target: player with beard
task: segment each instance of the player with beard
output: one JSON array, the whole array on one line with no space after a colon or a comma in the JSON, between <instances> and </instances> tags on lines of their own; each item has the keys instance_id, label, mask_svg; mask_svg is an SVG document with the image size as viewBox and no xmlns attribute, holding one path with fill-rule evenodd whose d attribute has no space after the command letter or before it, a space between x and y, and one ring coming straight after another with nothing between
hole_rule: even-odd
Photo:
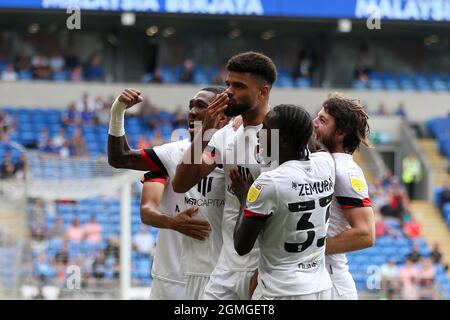
<instances>
[{"instance_id":1,"label":"player with beard","mask_svg":"<svg viewBox=\"0 0 450 320\"><path fill-rule=\"evenodd\" d=\"M354 162L352 154L361 144L369 146L367 139L369 132L368 117L359 101L337 93L332 93L324 103L322 108L314 120L314 132L317 140L327 147L334 157L336 165L336 180L334 197L331 205L330 222L327 234L326 253L326 264L333 283L332 296L333 300L357 299L357 292L355 283L349 271L345 253L370 247L374 244L375 236L374 214L369 196L367 183L361 168Z\"/></svg>"},{"instance_id":2,"label":"player with beard","mask_svg":"<svg viewBox=\"0 0 450 320\"><path fill-rule=\"evenodd\" d=\"M226 80L227 89L224 94L217 97L215 102L208 107L201 133L196 135L182 162L177 167L176 174L173 180L173 187L176 192L184 192L188 190L206 176L220 164L224 164L225 178L225 204L223 218L223 245L217 265L212 274L205 291L204 299L230 300L249 299L249 291L250 281L257 267L259 256L259 251L256 247L244 256L239 256L234 247L233 233L240 207L239 201L231 189L230 171L235 168L245 180L258 177L262 169L256 158L258 141L257 132L261 129L263 120L270 110L269 103L269 95L273 84L276 78L276 67L270 58L260 53L252 52L246 52L231 57L227 64L228 74ZM229 133L227 126L216 132L211 136L209 130L215 127L215 123L222 113L228 116L242 115L243 123L236 132Z\"/></svg>"}]
</instances>

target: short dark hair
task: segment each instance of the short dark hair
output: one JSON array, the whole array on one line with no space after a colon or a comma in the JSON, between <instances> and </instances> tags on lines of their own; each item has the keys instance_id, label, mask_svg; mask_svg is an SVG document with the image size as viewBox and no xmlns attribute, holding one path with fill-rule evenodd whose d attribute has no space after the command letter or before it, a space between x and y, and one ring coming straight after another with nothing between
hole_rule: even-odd
<instances>
[{"instance_id":1,"label":"short dark hair","mask_svg":"<svg viewBox=\"0 0 450 320\"><path fill-rule=\"evenodd\" d=\"M206 87L201 89L200 91L206 91L211 92L217 95L224 92L226 89L225 87L219 86L212 86L210 87Z\"/></svg>"},{"instance_id":2,"label":"short dark hair","mask_svg":"<svg viewBox=\"0 0 450 320\"><path fill-rule=\"evenodd\" d=\"M243 73L247 72L253 75L255 75L261 78L271 85L274 83L277 77L277 72L276 67L273 61L267 56L261 53L251 51L238 54L234 56L229 59L226 65L227 70L233 72L238 72Z\"/></svg>"},{"instance_id":3,"label":"short dark hair","mask_svg":"<svg viewBox=\"0 0 450 320\"><path fill-rule=\"evenodd\" d=\"M368 147L370 146L368 139L370 132L370 128L368 122L368 116L359 100L350 98L338 92L334 92L329 95L327 99L323 104L323 109L335 119L335 130L343 132L345 135L343 142L343 147L345 151L352 153L362 144Z\"/></svg>"},{"instance_id":4,"label":"short dark hair","mask_svg":"<svg viewBox=\"0 0 450 320\"><path fill-rule=\"evenodd\" d=\"M292 147L299 152L299 157L304 158L308 157L307 146L313 132L313 123L310 114L302 107L291 104L281 104L273 108L279 127L280 136L289 137Z\"/></svg>"}]
</instances>

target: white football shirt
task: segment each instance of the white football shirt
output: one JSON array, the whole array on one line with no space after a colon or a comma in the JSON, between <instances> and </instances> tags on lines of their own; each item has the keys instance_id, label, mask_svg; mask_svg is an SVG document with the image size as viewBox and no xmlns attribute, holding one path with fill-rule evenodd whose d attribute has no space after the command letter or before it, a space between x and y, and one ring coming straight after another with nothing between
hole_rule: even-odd
<instances>
[{"instance_id":1,"label":"white football shirt","mask_svg":"<svg viewBox=\"0 0 450 320\"><path fill-rule=\"evenodd\" d=\"M203 241L194 239L187 236L182 235L182 245L181 256L182 270L188 275L192 275L209 276L217 263L222 246L222 223L224 203L224 173L222 168L216 167L208 176L203 178L199 183L187 192L183 194L176 194L178 198L177 203L180 203L180 212L190 207L198 207L197 216L208 221L211 226L211 231L209 237ZM167 171L169 177L174 178L177 165L179 164L185 152L191 144L190 140L187 139L152 148Z\"/></svg>"},{"instance_id":2,"label":"white football shirt","mask_svg":"<svg viewBox=\"0 0 450 320\"><path fill-rule=\"evenodd\" d=\"M249 190L247 198L247 207L244 212L244 216L256 219L267 219L266 223L259 236L260 254L258 287L264 296L277 297L303 295L315 293L332 288L331 280L325 266L325 242L328 225L329 213L335 182L335 171L334 162L330 154L325 152L318 152L310 155L310 161L287 161L274 170L262 173Z\"/></svg>"},{"instance_id":3,"label":"white football shirt","mask_svg":"<svg viewBox=\"0 0 450 320\"><path fill-rule=\"evenodd\" d=\"M349 209L359 207L366 207L371 206L371 201L368 194L368 188L366 180L360 167L355 163L351 154L339 153L332 153L336 166L336 181L334 197L331 205L330 220L327 236L332 237L337 235L350 228L349 224L343 213L343 209ZM345 254L336 254L326 256L326 262L331 265L334 269L342 271L348 270L347 259Z\"/></svg>"},{"instance_id":4,"label":"white football shirt","mask_svg":"<svg viewBox=\"0 0 450 320\"><path fill-rule=\"evenodd\" d=\"M245 180L251 174L254 180L260 175L261 167L256 160L258 140L257 135L258 131L262 128L262 124L257 126L240 126L235 132L231 123L219 130L213 135L208 146L208 151L214 152L217 163L223 164L225 177L225 202L222 227L223 245L217 265L227 270L238 271L254 271L257 267L259 255L259 250L257 244L251 252L243 256L239 256L234 248L233 234L240 207L239 201L232 191L231 186L231 180L229 175L232 168L237 168Z\"/></svg>"},{"instance_id":5,"label":"white football shirt","mask_svg":"<svg viewBox=\"0 0 450 320\"><path fill-rule=\"evenodd\" d=\"M181 254L182 238L181 234L175 231L167 229L159 229L156 244L156 248L151 271L152 277L167 281L176 282L182 284L186 284L186 278L181 269L180 258ZM163 197L159 207L160 211L165 214L172 216L178 215L180 205L176 203L177 195L173 190L171 182L167 177L157 176L153 173L149 173L144 176L143 183L150 181L160 181L165 183L165 187Z\"/></svg>"}]
</instances>

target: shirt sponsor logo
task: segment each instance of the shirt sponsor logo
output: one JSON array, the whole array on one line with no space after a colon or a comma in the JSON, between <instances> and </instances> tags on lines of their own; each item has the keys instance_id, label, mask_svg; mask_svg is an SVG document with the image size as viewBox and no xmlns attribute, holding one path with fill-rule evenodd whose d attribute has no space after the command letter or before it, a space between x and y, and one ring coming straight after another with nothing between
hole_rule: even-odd
<instances>
[{"instance_id":1,"label":"shirt sponsor logo","mask_svg":"<svg viewBox=\"0 0 450 320\"><path fill-rule=\"evenodd\" d=\"M217 207L224 206L224 200L222 199L198 199L185 197L185 204L187 205L201 207L208 207L212 206Z\"/></svg>"},{"instance_id":2,"label":"shirt sponsor logo","mask_svg":"<svg viewBox=\"0 0 450 320\"><path fill-rule=\"evenodd\" d=\"M250 188L248 192L247 199L247 201L251 203L255 202L258 198L263 188L261 185L254 183Z\"/></svg>"},{"instance_id":3,"label":"shirt sponsor logo","mask_svg":"<svg viewBox=\"0 0 450 320\"><path fill-rule=\"evenodd\" d=\"M323 192L327 192L333 189L333 182L331 178L328 179L311 183L304 184L293 182L291 188L295 190L299 191L299 196L304 196L323 193Z\"/></svg>"},{"instance_id":4,"label":"shirt sponsor logo","mask_svg":"<svg viewBox=\"0 0 450 320\"><path fill-rule=\"evenodd\" d=\"M366 189L366 185L364 179L361 178L361 177L351 174L349 174L349 176L352 188L356 191L359 192L361 192Z\"/></svg>"}]
</instances>

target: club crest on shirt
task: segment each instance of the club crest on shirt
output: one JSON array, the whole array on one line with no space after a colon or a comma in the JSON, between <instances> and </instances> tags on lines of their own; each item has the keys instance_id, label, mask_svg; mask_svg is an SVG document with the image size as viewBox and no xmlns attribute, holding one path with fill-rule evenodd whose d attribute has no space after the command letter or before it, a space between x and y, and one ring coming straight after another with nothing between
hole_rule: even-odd
<instances>
[{"instance_id":1,"label":"club crest on shirt","mask_svg":"<svg viewBox=\"0 0 450 320\"><path fill-rule=\"evenodd\" d=\"M364 180L359 176L350 173L349 176L351 185L354 190L358 192L362 192L366 187L366 184Z\"/></svg>"},{"instance_id":2,"label":"club crest on shirt","mask_svg":"<svg viewBox=\"0 0 450 320\"><path fill-rule=\"evenodd\" d=\"M251 203L256 201L258 198L263 188L262 186L254 183L250 188L248 192L247 199L247 201Z\"/></svg>"}]
</instances>

